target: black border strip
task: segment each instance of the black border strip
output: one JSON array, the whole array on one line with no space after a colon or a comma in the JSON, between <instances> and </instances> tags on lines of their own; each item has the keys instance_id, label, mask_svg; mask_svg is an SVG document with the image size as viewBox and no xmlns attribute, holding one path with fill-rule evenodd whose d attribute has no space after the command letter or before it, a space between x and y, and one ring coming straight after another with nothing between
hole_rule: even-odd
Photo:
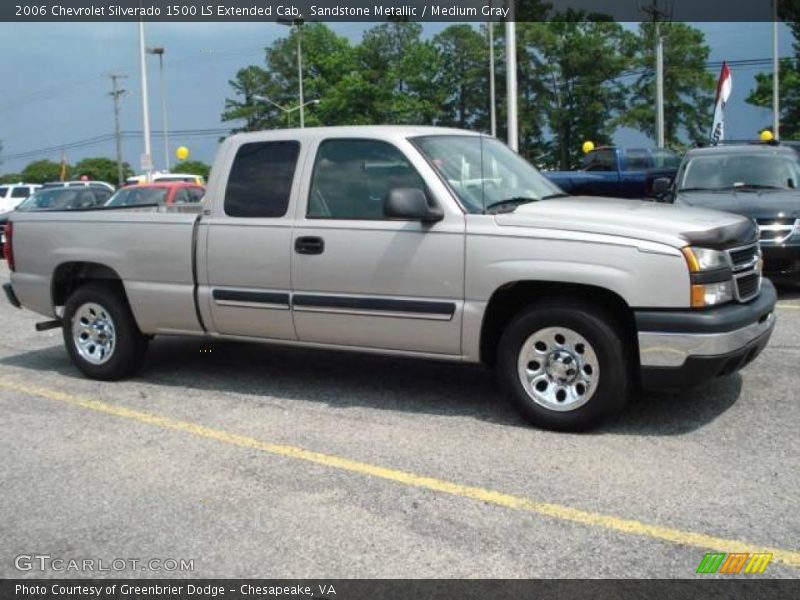
<instances>
[{"instance_id":1,"label":"black border strip","mask_svg":"<svg viewBox=\"0 0 800 600\"><path fill-rule=\"evenodd\" d=\"M214 289L212 292L213 299L217 301L242 302L258 304L280 305L289 308L289 294L277 292L259 292L236 290Z\"/></svg>"},{"instance_id":2,"label":"black border strip","mask_svg":"<svg viewBox=\"0 0 800 600\"><path fill-rule=\"evenodd\" d=\"M376 297L360 298L336 296L301 294L295 294L292 299L292 306L313 308L344 309L383 312L400 312L418 314L425 314L452 317L455 312L456 307L455 303L449 302L428 301L380 298Z\"/></svg>"}]
</instances>

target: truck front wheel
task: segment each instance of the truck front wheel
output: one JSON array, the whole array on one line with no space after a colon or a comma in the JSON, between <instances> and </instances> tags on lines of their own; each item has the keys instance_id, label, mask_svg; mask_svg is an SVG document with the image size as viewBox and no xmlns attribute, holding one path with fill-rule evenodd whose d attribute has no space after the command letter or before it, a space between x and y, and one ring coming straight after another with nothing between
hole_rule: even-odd
<instances>
[{"instance_id":1,"label":"truck front wheel","mask_svg":"<svg viewBox=\"0 0 800 600\"><path fill-rule=\"evenodd\" d=\"M596 425L605 417L621 409L626 403L630 387L629 353L614 321L590 306L561 302L529 307L512 320L500 338L497 366L500 382L520 414L533 425L556 430L581 430Z\"/></svg>"},{"instance_id":2,"label":"truck front wheel","mask_svg":"<svg viewBox=\"0 0 800 600\"><path fill-rule=\"evenodd\" d=\"M73 363L89 378L109 381L122 379L135 373L142 365L149 340L139 330L127 302L114 286L98 282L92 282L79 287L68 299L65 306L63 321L63 333L65 346Z\"/></svg>"}]
</instances>

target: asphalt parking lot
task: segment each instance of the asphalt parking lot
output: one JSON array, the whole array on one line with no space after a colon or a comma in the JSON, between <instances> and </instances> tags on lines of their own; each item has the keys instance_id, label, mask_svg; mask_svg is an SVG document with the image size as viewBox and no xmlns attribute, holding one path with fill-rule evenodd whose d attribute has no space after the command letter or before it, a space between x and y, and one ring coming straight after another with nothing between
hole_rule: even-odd
<instances>
[{"instance_id":1,"label":"asphalt parking lot","mask_svg":"<svg viewBox=\"0 0 800 600\"><path fill-rule=\"evenodd\" d=\"M2 577L82 576L205 577L482 577L692 577L706 551L775 553L762 578L800 576L800 292L782 291L776 332L766 352L742 373L690 393L645 397L603 428L586 434L557 434L530 428L497 396L491 372L465 366L234 343L159 338L152 343L146 368L133 380L111 384L86 380L72 367L61 344L60 331L34 332L37 315L0 303L3 336L0 340L0 482ZM14 557L37 554L66 559L193 559L192 572L124 570L112 573L17 570ZM9 276L3 263L0 281Z\"/></svg>"}]
</instances>

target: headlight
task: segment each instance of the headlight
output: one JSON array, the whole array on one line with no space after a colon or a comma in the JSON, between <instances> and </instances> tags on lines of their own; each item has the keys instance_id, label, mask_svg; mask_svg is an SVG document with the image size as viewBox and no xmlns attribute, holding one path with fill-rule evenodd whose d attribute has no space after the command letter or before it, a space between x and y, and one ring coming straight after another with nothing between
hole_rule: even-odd
<instances>
[{"instance_id":1,"label":"headlight","mask_svg":"<svg viewBox=\"0 0 800 600\"><path fill-rule=\"evenodd\" d=\"M686 247L682 250L690 272L691 287L690 292L691 307L696 308L701 308L723 304L732 301L734 296L732 273L727 256L724 252L706 248Z\"/></svg>"}]
</instances>

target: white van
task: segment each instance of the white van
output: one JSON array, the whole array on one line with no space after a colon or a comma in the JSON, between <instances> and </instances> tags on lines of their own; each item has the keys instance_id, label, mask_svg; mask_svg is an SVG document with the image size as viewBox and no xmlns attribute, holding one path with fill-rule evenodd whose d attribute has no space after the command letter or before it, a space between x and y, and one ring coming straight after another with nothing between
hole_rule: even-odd
<instances>
[{"instance_id":1,"label":"white van","mask_svg":"<svg viewBox=\"0 0 800 600\"><path fill-rule=\"evenodd\" d=\"M37 184L29 184L19 183L17 184L0 184L0 214L4 214L13 210L23 201L33 194L38 189L42 187Z\"/></svg>"}]
</instances>

